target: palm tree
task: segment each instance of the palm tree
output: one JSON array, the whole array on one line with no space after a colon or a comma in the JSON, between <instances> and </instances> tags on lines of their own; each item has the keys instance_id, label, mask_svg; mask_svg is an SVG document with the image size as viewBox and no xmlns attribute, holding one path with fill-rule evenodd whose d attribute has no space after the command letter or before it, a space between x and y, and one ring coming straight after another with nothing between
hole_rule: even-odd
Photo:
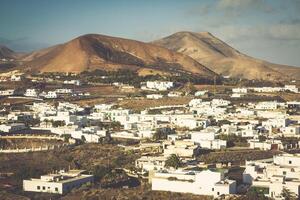
<instances>
[{"instance_id":1,"label":"palm tree","mask_svg":"<svg viewBox=\"0 0 300 200\"><path fill-rule=\"evenodd\" d=\"M281 196L284 197L285 200L296 200L297 199L295 193L291 192L288 188L283 188L282 191Z\"/></svg>"},{"instance_id":2,"label":"palm tree","mask_svg":"<svg viewBox=\"0 0 300 200\"><path fill-rule=\"evenodd\" d=\"M172 167L176 169L177 169L177 168L182 166L182 163L179 157L175 154L171 154L168 158L165 163L165 167Z\"/></svg>"}]
</instances>

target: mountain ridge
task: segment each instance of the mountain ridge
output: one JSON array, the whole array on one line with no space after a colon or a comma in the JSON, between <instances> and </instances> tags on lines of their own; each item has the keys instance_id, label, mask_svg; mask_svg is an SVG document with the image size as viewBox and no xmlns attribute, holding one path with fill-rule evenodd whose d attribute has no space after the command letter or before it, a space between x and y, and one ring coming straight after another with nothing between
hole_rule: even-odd
<instances>
[{"instance_id":1,"label":"mountain ridge","mask_svg":"<svg viewBox=\"0 0 300 200\"><path fill-rule=\"evenodd\" d=\"M78 37L65 43L61 44L37 51L31 53L22 58L22 60L27 62L27 69L45 72L52 72L56 71L61 72L81 72L87 70L101 69L108 70L114 70L122 68L137 70L141 68L155 68L161 70L168 70L173 67L176 70L211 77L216 76L215 73L188 56L175 52L169 50L163 47L138 41L97 34L87 34Z\"/></svg>"},{"instance_id":2,"label":"mountain ridge","mask_svg":"<svg viewBox=\"0 0 300 200\"><path fill-rule=\"evenodd\" d=\"M235 78L255 79L270 80L278 80L295 78L300 80L300 68L285 65L275 64L262 60L254 58L242 53L216 37L211 33L207 32L193 33L195 32L181 31L158 40L153 41L152 43L189 56L217 73L221 75L228 75Z\"/></svg>"}]
</instances>

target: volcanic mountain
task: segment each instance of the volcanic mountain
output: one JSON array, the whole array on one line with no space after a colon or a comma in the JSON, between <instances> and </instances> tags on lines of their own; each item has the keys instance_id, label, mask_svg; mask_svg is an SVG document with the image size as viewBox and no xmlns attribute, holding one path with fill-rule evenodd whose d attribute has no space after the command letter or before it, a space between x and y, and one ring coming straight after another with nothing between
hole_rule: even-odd
<instances>
[{"instance_id":1,"label":"volcanic mountain","mask_svg":"<svg viewBox=\"0 0 300 200\"><path fill-rule=\"evenodd\" d=\"M16 57L17 55L17 53L16 53L7 47L2 45L0 45L0 59L4 59L3 58L7 59L11 59Z\"/></svg>"},{"instance_id":2,"label":"volcanic mountain","mask_svg":"<svg viewBox=\"0 0 300 200\"><path fill-rule=\"evenodd\" d=\"M189 56L209 68L213 71L221 75L226 75L237 78L271 80L278 80L295 78L300 80L300 68L276 64L250 57L236 50L210 33L206 32L195 33L193 32L178 32L174 34L153 42L152 43Z\"/></svg>"},{"instance_id":3,"label":"volcanic mountain","mask_svg":"<svg viewBox=\"0 0 300 200\"><path fill-rule=\"evenodd\" d=\"M82 71L98 69L107 70L125 69L138 70L148 68L157 70L197 74L211 79L216 75L215 73L196 61L190 57L153 44L145 43L133 40L94 34L87 34L74 39L66 43L57 45L52 47L33 52L29 54L21 59L25 62L28 69L43 72L73 72L77 73Z\"/></svg>"}]
</instances>

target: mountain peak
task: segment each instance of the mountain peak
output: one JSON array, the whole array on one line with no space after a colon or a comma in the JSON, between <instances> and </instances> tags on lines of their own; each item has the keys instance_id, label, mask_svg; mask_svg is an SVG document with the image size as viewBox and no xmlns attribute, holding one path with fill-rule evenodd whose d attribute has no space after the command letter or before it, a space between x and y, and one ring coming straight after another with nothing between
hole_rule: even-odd
<instances>
[{"instance_id":1,"label":"mountain peak","mask_svg":"<svg viewBox=\"0 0 300 200\"><path fill-rule=\"evenodd\" d=\"M37 71L48 72L73 72L77 73L88 70L100 69L109 71L123 68L137 71L141 69L146 68L170 72L181 72L197 74L211 80L216 74L190 57L176 52L171 51L166 48L134 40L96 34L87 34L78 37L66 43L38 51L32 53L23 58L29 69Z\"/></svg>"},{"instance_id":2,"label":"mountain peak","mask_svg":"<svg viewBox=\"0 0 300 200\"><path fill-rule=\"evenodd\" d=\"M16 53L12 50L7 47L8 46L2 45L0 43L0 58L14 58L16 55Z\"/></svg>"},{"instance_id":3,"label":"mountain peak","mask_svg":"<svg viewBox=\"0 0 300 200\"><path fill-rule=\"evenodd\" d=\"M167 48L173 51L176 51L191 57L200 63L208 67L213 71L223 75L228 75L232 77L240 78L253 79L274 80L287 79L286 73L285 69L289 66L280 67L277 65L262 60L256 59L241 53L213 35L208 32L197 32L199 33L183 31L182 32L178 32L159 40L153 41L154 44ZM295 77L294 74L287 74ZM293 72L298 71L293 68Z\"/></svg>"}]
</instances>

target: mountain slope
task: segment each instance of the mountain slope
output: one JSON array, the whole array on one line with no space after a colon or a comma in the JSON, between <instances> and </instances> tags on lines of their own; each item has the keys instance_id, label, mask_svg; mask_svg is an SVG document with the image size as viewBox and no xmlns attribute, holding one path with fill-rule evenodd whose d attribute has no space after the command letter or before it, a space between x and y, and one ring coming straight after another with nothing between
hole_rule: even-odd
<instances>
[{"instance_id":1,"label":"mountain slope","mask_svg":"<svg viewBox=\"0 0 300 200\"><path fill-rule=\"evenodd\" d=\"M153 42L152 43L189 56L193 58L200 63L206 66L217 73L237 78L271 80L278 80L294 78L300 79L300 68L287 66L283 65L273 64L262 60L256 59L241 53L208 32L192 33L194 32L179 32L174 34Z\"/></svg>"},{"instance_id":2,"label":"mountain slope","mask_svg":"<svg viewBox=\"0 0 300 200\"><path fill-rule=\"evenodd\" d=\"M192 73L212 78L216 74L190 57L176 52L171 51L165 48L150 44L137 41L101 35L91 34L81 36L70 41L69 42L34 52L24 57L23 59L30 70L33 70L45 72L81 72L87 70L101 69L106 70L114 70L122 68L137 70L144 68L150 68L165 71L183 71L188 73Z\"/></svg>"},{"instance_id":3,"label":"mountain slope","mask_svg":"<svg viewBox=\"0 0 300 200\"><path fill-rule=\"evenodd\" d=\"M10 49L5 46L1 45L0 46L0 59L4 58L7 59L15 58L16 57L16 53Z\"/></svg>"}]
</instances>

